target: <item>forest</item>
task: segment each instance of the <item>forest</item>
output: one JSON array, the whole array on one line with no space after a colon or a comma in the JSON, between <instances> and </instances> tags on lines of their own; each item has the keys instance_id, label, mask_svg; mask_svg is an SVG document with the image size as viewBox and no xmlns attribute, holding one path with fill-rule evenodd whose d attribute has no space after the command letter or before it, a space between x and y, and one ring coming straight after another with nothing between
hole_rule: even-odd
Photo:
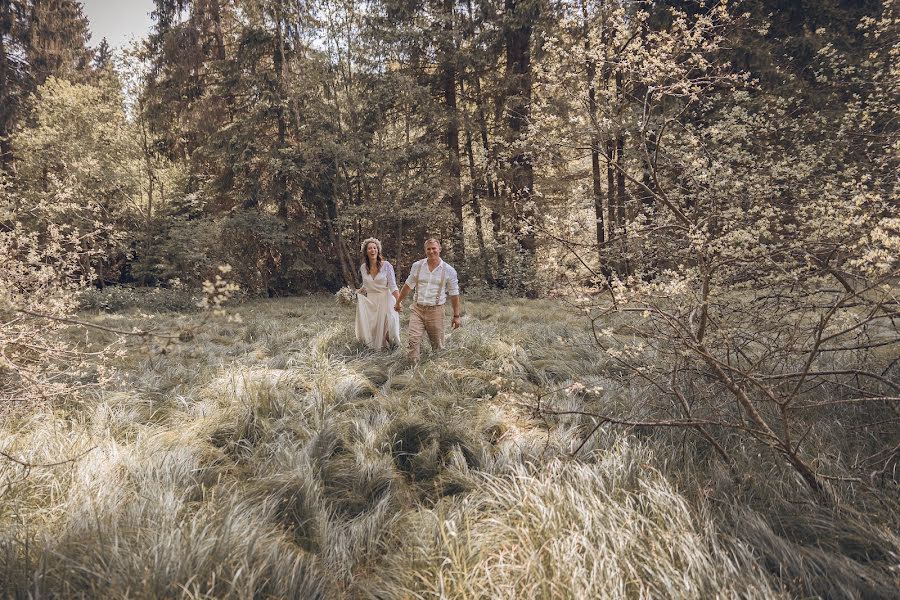
<instances>
[{"instance_id":1,"label":"forest","mask_svg":"<svg viewBox=\"0 0 900 600\"><path fill-rule=\"evenodd\" d=\"M900 5L888 0L154 0L151 31L122 49L96 38L77 0L0 0L0 598L899 598L900 583ZM462 287L463 325L419 364L404 363L402 348L375 353L353 338L354 291L363 283L361 243L378 237L402 284L428 238L437 238Z\"/></svg>"}]
</instances>

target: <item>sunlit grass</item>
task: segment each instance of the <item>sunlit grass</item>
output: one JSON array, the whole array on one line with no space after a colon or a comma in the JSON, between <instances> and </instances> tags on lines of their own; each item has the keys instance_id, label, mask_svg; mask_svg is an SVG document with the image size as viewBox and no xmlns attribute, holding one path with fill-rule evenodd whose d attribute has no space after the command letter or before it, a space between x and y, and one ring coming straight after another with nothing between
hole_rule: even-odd
<instances>
[{"instance_id":1,"label":"sunlit grass","mask_svg":"<svg viewBox=\"0 0 900 600\"><path fill-rule=\"evenodd\" d=\"M133 339L111 389L75 404L13 413L0 428L0 450L36 465L85 454L75 462L28 470L8 461L0 461L0 597L259 598L772 598L799 595L890 597L900 546L889 510L863 518L848 505L846 514L796 508L806 496L791 474L750 446L737 447L734 467L725 466L705 446L679 433L597 429L589 416L542 417L497 387L498 374L528 389L562 389L576 381L603 389L597 397L555 394L544 400L559 410L615 404L641 415L643 388L628 383L606 365L583 321L548 301L468 302L464 327L450 335L446 352L426 354L418 367L404 362L402 350L375 354L352 337L352 310L321 297L247 303L235 309L243 323L209 322L187 342L146 346ZM199 315L122 313L88 316L98 321L174 330L191 324ZM839 435L823 424L812 435Z\"/></svg>"}]
</instances>

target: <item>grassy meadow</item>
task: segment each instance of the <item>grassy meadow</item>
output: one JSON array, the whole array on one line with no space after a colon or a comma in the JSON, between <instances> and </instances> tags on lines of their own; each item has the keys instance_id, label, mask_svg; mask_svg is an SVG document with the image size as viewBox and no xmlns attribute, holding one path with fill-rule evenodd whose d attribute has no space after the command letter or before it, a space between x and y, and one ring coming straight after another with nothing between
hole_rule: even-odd
<instances>
[{"instance_id":1,"label":"grassy meadow","mask_svg":"<svg viewBox=\"0 0 900 600\"><path fill-rule=\"evenodd\" d=\"M411 367L400 352L375 353L360 346L353 337L353 308L322 296L249 302L235 308L241 323L212 320L183 341L131 338L120 349L113 380L102 393L90 393L66 403L5 413L0 431L0 450L30 464L46 464L85 454L71 463L31 468L0 459L0 598L508 598L900 598L900 541L895 483L838 488L836 506L817 505L801 481L760 445L736 445L730 467L702 441L681 431L600 426L588 414L543 415L533 409L523 391L540 392L543 405L564 412L608 405L630 406L638 416L647 390L605 361L583 317L551 301L464 298L464 326L450 335L447 349ZM201 318L197 312L86 311L82 317L111 328L151 327L176 332ZM112 334L76 329L69 333L99 348ZM823 413L822 432L839 421Z\"/></svg>"}]
</instances>

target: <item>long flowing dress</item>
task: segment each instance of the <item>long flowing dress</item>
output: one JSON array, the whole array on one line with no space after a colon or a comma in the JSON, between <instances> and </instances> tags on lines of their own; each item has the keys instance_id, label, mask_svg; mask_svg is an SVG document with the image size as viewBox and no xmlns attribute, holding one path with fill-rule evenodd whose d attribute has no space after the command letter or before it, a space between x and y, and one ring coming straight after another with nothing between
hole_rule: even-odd
<instances>
[{"instance_id":1,"label":"long flowing dress","mask_svg":"<svg viewBox=\"0 0 900 600\"><path fill-rule=\"evenodd\" d=\"M392 293L398 290L394 269L389 262L384 261L378 274L373 278L364 264L360 266L365 294L357 294L357 307L355 331L357 340L376 350L380 350L388 343L395 345L400 345L400 328L399 313L394 310L395 300Z\"/></svg>"}]
</instances>

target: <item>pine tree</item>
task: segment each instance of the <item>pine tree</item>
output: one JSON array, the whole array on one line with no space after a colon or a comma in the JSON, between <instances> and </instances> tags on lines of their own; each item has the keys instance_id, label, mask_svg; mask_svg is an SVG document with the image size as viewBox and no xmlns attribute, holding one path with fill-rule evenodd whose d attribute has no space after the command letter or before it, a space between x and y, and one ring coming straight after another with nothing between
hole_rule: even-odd
<instances>
[{"instance_id":1,"label":"pine tree","mask_svg":"<svg viewBox=\"0 0 900 600\"><path fill-rule=\"evenodd\" d=\"M49 77L53 76L76 81L82 81L88 77L92 53L88 46L90 38L89 22L84 14L81 3L73 0L32 0L28 26L26 54L31 78L35 87L42 85Z\"/></svg>"},{"instance_id":2,"label":"pine tree","mask_svg":"<svg viewBox=\"0 0 900 600\"><path fill-rule=\"evenodd\" d=\"M148 119L159 137L160 148L172 158L190 159L207 138L230 117L223 98L208 93L220 78L225 54L223 19L224 9L222 0L155 0L156 8L152 15L156 24L148 39L147 46L152 66L146 91Z\"/></svg>"},{"instance_id":3,"label":"pine tree","mask_svg":"<svg viewBox=\"0 0 900 600\"><path fill-rule=\"evenodd\" d=\"M94 56L92 64L93 68L98 71L102 71L111 66L112 62L112 51L105 36L103 37L98 47L94 52Z\"/></svg>"},{"instance_id":4,"label":"pine tree","mask_svg":"<svg viewBox=\"0 0 900 600\"><path fill-rule=\"evenodd\" d=\"M13 167L13 150L9 136L11 135L19 118L20 107L28 88L27 63L21 59L24 54L26 27L26 7L24 2L13 0L0 0L0 171L9 173Z\"/></svg>"}]
</instances>

